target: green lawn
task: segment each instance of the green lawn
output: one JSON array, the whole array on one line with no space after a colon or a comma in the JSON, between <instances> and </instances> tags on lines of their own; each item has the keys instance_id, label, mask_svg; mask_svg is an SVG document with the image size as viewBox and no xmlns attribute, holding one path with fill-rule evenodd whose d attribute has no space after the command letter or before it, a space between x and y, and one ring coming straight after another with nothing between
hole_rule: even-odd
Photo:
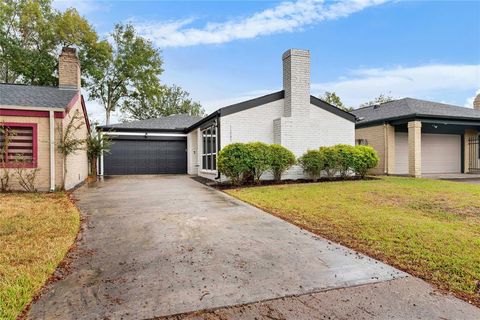
<instances>
[{"instance_id":1,"label":"green lawn","mask_svg":"<svg viewBox=\"0 0 480 320\"><path fill-rule=\"evenodd\" d=\"M226 192L282 218L327 238L381 260L426 280L480 306L480 262L480 186L453 182L393 177L386 177L376 180L271 186L227 190Z\"/></svg>"},{"instance_id":2,"label":"green lawn","mask_svg":"<svg viewBox=\"0 0 480 320\"><path fill-rule=\"evenodd\" d=\"M79 228L80 220L79 212L64 193L41 194L23 193L0 194L0 319L16 319L35 294L43 285L53 272L73 243Z\"/></svg>"}]
</instances>

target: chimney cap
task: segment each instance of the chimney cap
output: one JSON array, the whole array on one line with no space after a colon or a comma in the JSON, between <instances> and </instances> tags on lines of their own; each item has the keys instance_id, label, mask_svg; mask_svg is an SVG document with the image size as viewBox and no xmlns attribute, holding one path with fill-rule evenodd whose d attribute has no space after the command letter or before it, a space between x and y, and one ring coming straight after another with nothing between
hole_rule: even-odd
<instances>
[{"instance_id":1,"label":"chimney cap","mask_svg":"<svg viewBox=\"0 0 480 320\"><path fill-rule=\"evenodd\" d=\"M310 51L308 50L301 49L297 49L291 48L293 49L289 49L283 53L282 57L282 61L290 56L297 56L310 57Z\"/></svg>"},{"instance_id":2,"label":"chimney cap","mask_svg":"<svg viewBox=\"0 0 480 320\"><path fill-rule=\"evenodd\" d=\"M68 55L73 55L77 56L77 52L76 48L72 47L64 47L63 46L61 55L67 54Z\"/></svg>"}]
</instances>

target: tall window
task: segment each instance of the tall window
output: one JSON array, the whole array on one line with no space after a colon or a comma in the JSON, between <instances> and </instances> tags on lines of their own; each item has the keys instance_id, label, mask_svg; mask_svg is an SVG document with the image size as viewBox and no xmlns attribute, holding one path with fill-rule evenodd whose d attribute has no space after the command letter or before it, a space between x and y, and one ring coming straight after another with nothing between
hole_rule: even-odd
<instances>
[{"instance_id":1,"label":"tall window","mask_svg":"<svg viewBox=\"0 0 480 320\"><path fill-rule=\"evenodd\" d=\"M36 124L4 123L0 123L0 165L7 167L25 166L26 167L36 167L37 153L36 139L37 131Z\"/></svg>"},{"instance_id":2,"label":"tall window","mask_svg":"<svg viewBox=\"0 0 480 320\"><path fill-rule=\"evenodd\" d=\"M202 169L207 170L216 170L217 145L217 129L215 125L212 125L202 131L203 150L202 153Z\"/></svg>"}]
</instances>

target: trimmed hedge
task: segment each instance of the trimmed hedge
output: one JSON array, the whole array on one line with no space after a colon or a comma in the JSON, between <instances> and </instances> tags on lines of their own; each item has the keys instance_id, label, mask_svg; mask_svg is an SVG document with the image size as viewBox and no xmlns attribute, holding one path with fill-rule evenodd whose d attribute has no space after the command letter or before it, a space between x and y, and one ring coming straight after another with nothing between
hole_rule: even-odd
<instances>
[{"instance_id":1,"label":"trimmed hedge","mask_svg":"<svg viewBox=\"0 0 480 320\"><path fill-rule=\"evenodd\" d=\"M338 174L343 178L347 177L352 172L361 177L364 178L369 170L377 166L379 161L379 158L375 150L369 146L353 146L341 144L329 147L320 147L319 150L309 150L298 160L305 173L311 177L315 182L319 177L323 171L330 178L334 177Z\"/></svg>"},{"instance_id":2,"label":"trimmed hedge","mask_svg":"<svg viewBox=\"0 0 480 320\"><path fill-rule=\"evenodd\" d=\"M296 159L293 153L284 147L279 145L270 145L260 142L253 142L249 143L233 143L220 150L217 163L219 172L223 174L229 178L233 184L238 185L245 183L258 183L265 172L271 171L274 176L275 180L279 181L283 173L296 163Z\"/></svg>"},{"instance_id":3,"label":"trimmed hedge","mask_svg":"<svg viewBox=\"0 0 480 320\"><path fill-rule=\"evenodd\" d=\"M250 143L233 143L220 150L218 157L217 164L219 172L229 178L233 184L238 185L245 183L258 183L265 172L269 171L273 174L276 181L280 181L283 173L295 164L296 160L294 155L291 151L280 145L274 144L270 145L260 142L252 142ZM298 163L306 174L316 182L324 172L331 179L336 176L345 177L353 173L363 178L369 170L375 167L380 162L376 152L371 146L353 146L342 144L329 147L321 147L315 150L309 150L298 159Z\"/></svg>"},{"instance_id":4,"label":"trimmed hedge","mask_svg":"<svg viewBox=\"0 0 480 320\"><path fill-rule=\"evenodd\" d=\"M296 162L296 157L291 151L284 147L280 145L276 144L269 145L271 158L270 163L270 170L272 171L275 181L280 181L283 173L293 166Z\"/></svg>"}]
</instances>

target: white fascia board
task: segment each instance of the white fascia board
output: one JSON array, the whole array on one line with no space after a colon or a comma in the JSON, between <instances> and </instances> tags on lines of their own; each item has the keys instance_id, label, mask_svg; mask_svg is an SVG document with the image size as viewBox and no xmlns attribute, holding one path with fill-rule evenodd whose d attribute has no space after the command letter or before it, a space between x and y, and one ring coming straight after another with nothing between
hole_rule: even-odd
<instances>
[{"instance_id":1,"label":"white fascia board","mask_svg":"<svg viewBox=\"0 0 480 320\"><path fill-rule=\"evenodd\" d=\"M178 137L186 137L187 135L188 134L174 133L161 133L155 132L157 133L147 132L120 132L110 131L106 131L102 133L106 135L127 136L146 136L144 135L151 136L159 136Z\"/></svg>"}]
</instances>

